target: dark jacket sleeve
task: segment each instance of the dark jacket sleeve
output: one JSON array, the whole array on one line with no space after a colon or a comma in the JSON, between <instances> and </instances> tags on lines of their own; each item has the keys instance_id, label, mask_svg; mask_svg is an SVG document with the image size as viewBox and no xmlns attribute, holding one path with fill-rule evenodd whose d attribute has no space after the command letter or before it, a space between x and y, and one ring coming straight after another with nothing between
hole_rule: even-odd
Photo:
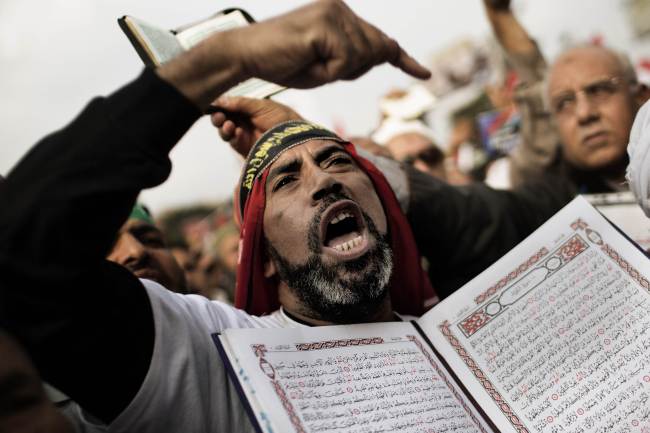
<instances>
[{"instance_id":1,"label":"dark jacket sleeve","mask_svg":"<svg viewBox=\"0 0 650 433\"><path fill-rule=\"evenodd\" d=\"M408 216L421 255L429 261L429 274L431 281L439 296L444 298L488 267L520 242L567 203L575 194L570 185L561 179L549 177L525 184L513 191L494 190L481 183L464 187L454 187L415 170L408 169L410 196Z\"/></svg>"},{"instance_id":2,"label":"dark jacket sleeve","mask_svg":"<svg viewBox=\"0 0 650 433\"><path fill-rule=\"evenodd\" d=\"M109 422L124 409L137 392L147 372L153 348L154 332L151 308L145 291L139 281L123 268L105 260L118 230L126 219L140 190L160 184L167 178L171 168L168 152L201 114L190 102L153 72L146 69L140 77L108 97L96 98L65 128L46 137L30 150L0 186L0 325L14 334L24 344L44 378L105 422Z\"/></svg>"}]
</instances>

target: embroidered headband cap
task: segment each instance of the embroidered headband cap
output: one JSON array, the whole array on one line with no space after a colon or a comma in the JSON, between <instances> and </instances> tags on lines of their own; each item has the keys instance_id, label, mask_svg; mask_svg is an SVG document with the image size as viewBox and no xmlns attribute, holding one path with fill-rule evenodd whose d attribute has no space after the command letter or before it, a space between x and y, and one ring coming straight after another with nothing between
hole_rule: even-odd
<instances>
[{"instance_id":1,"label":"embroidered headband cap","mask_svg":"<svg viewBox=\"0 0 650 433\"><path fill-rule=\"evenodd\" d=\"M295 120L279 124L269 130L257 140L251 149L246 159L238 189L239 196L237 204L239 211L240 223L244 213L246 202L255 182L266 169L286 150L310 140L319 139L331 140L344 143L345 141L332 132L313 123L300 120Z\"/></svg>"}]
</instances>

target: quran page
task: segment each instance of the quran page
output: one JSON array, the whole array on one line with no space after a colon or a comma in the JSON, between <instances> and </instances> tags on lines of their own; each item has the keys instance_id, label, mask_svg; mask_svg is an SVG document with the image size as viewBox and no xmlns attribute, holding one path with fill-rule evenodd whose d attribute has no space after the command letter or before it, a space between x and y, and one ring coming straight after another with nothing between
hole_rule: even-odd
<instances>
[{"instance_id":1,"label":"quran page","mask_svg":"<svg viewBox=\"0 0 650 433\"><path fill-rule=\"evenodd\" d=\"M227 30L247 25L249 24L241 11L234 11L227 14L219 15L190 26L177 33L176 36L183 47L187 50L191 48L215 32Z\"/></svg>"},{"instance_id":2,"label":"quran page","mask_svg":"<svg viewBox=\"0 0 650 433\"><path fill-rule=\"evenodd\" d=\"M219 338L232 367L263 432L330 433L419 432L464 432L486 433L492 431L458 387L411 323L404 322L294 329L241 329L227 330Z\"/></svg>"},{"instance_id":3,"label":"quran page","mask_svg":"<svg viewBox=\"0 0 650 433\"><path fill-rule=\"evenodd\" d=\"M179 42L174 34L168 30L157 27L139 19L130 16L126 16L122 19L127 28L123 29L130 39L134 39L132 43L144 51L148 59L157 66L170 60L182 53L184 49Z\"/></svg>"},{"instance_id":4,"label":"quran page","mask_svg":"<svg viewBox=\"0 0 650 433\"><path fill-rule=\"evenodd\" d=\"M436 348L497 427L503 432L650 432L650 267L648 259L601 216L585 199L578 197L494 265L437 306L418 321Z\"/></svg>"}]
</instances>

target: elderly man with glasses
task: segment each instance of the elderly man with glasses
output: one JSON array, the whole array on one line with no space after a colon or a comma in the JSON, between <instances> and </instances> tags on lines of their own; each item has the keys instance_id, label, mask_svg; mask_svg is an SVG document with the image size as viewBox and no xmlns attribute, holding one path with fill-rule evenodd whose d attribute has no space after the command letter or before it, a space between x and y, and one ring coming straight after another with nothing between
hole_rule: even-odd
<instances>
[{"instance_id":1,"label":"elderly man with glasses","mask_svg":"<svg viewBox=\"0 0 650 433\"><path fill-rule=\"evenodd\" d=\"M648 97L648 88L638 83L634 69L627 56L605 47L594 45L584 45L571 48L562 53L549 68L535 42L517 20L511 9L509 0L484 0L488 18L499 41L519 75L520 81L516 99L523 118L522 127L525 145L513 153L513 164L520 172L517 181L524 181L535 175L562 176L576 193L594 193L609 192L625 189L624 173L627 162L626 147L635 113Z\"/></svg>"}]
</instances>

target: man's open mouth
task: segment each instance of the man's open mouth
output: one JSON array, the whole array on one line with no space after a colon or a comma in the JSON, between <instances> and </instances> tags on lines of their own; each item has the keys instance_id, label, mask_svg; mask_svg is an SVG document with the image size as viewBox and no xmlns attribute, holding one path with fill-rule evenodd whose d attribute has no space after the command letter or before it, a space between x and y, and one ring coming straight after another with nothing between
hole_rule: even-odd
<instances>
[{"instance_id":1,"label":"man's open mouth","mask_svg":"<svg viewBox=\"0 0 650 433\"><path fill-rule=\"evenodd\" d=\"M326 209L321 219L321 238L325 253L344 259L352 259L361 256L367 251L369 246L368 237L368 231L360 209L358 205L352 201L348 200L340 200Z\"/></svg>"}]
</instances>

